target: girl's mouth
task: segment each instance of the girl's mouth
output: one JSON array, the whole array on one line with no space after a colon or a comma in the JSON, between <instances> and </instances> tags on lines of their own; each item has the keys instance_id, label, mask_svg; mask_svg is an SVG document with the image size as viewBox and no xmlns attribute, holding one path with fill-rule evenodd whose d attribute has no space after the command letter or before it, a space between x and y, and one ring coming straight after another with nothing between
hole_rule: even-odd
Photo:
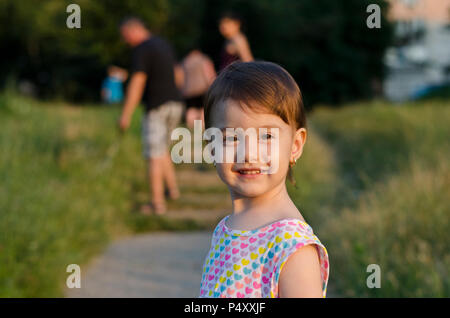
<instances>
[{"instance_id":1,"label":"girl's mouth","mask_svg":"<svg viewBox=\"0 0 450 318\"><path fill-rule=\"evenodd\" d=\"M242 175L256 175L261 173L261 170L259 169L241 169L243 170L238 170L238 173Z\"/></svg>"},{"instance_id":2,"label":"girl's mouth","mask_svg":"<svg viewBox=\"0 0 450 318\"><path fill-rule=\"evenodd\" d=\"M241 169L234 171L236 172L238 177L240 178L247 179L253 179L257 178L263 174L265 172L259 168L248 168L246 169Z\"/></svg>"}]
</instances>

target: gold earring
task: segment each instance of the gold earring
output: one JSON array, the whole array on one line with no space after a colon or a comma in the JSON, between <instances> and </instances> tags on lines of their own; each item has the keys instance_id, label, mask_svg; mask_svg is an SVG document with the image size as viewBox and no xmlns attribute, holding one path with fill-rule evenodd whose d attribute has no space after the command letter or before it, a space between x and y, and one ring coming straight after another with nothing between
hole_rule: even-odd
<instances>
[{"instance_id":1,"label":"gold earring","mask_svg":"<svg viewBox=\"0 0 450 318\"><path fill-rule=\"evenodd\" d=\"M290 161L290 166L292 167L296 164L296 160L297 160L295 157L294 159Z\"/></svg>"}]
</instances>

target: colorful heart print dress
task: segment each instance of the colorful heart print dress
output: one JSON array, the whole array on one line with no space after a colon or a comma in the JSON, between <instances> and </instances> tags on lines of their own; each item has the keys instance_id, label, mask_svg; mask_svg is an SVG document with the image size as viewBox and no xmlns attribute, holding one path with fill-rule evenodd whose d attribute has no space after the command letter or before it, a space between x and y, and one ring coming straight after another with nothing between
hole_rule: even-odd
<instances>
[{"instance_id":1,"label":"colorful heart print dress","mask_svg":"<svg viewBox=\"0 0 450 318\"><path fill-rule=\"evenodd\" d=\"M325 298L329 273L329 263L327 250L314 234L312 228L306 223L298 219L283 219L264 227L249 231L234 230L227 227L225 223L230 214L219 222L213 233L211 246L204 263L199 297L225 297L252 298L279 297L278 290L279 275L284 264L290 255L302 247L309 244L315 244L320 260L323 296Z\"/></svg>"}]
</instances>

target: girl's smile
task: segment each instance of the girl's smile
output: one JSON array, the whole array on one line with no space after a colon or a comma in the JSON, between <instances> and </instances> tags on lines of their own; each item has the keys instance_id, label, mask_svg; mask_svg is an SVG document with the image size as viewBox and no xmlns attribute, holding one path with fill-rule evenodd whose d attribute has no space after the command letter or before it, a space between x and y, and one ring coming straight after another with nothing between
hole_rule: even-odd
<instances>
[{"instance_id":1,"label":"girl's smile","mask_svg":"<svg viewBox=\"0 0 450 318\"><path fill-rule=\"evenodd\" d=\"M243 179L244 180L251 180L256 179L261 176L266 175L269 173L270 169L268 168L264 168L256 166L250 166L248 167L233 167L232 170L238 177Z\"/></svg>"},{"instance_id":2,"label":"girl's smile","mask_svg":"<svg viewBox=\"0 0 450 318\"><path fill-rule=\"evenodd\" d=\"M248 168L244 169L241 169L237 171L234 172L237 173L240 178L247 179L254 179L261 175L261 169L257 168Z\"/></svg>"}]
</instances>

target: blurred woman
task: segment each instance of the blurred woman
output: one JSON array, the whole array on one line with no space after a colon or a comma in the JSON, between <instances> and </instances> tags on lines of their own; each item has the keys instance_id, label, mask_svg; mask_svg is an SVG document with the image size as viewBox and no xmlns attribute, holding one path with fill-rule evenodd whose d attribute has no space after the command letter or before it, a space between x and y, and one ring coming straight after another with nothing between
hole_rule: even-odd
<instances>
[{"instance_id":1,"label":"blurred woman","mask_svg":"<svg viewBox=\"0 0 450 318\"><path fill-rule=\"evenodd\" d=\"M241 27L242 19L236 14L231 12L227 12L220 17L219 24L219 30L226 40L223 48L221 53L220 64L220 70L221 70L233 62L239 60L245 62L253 61L254 59L250 49L250 47L246 37L241 31Z\"/></svg>"},{"instance_id":2,"label":"blurred woman","mask_svg":"<svg viewBox=\"0 0 450 318\"><path fill-rule=\"evenodd\" d=\"M203 120L203 101L204 95L215 78L216 76L214 65L210 58L197 49L194 49L186 56L178 66L176 73L177 80L180 89L186 102L186 113L185 115L186 123L189 128L193 128L194 124L194 120Z\"/></svg>"}]
</instances>

